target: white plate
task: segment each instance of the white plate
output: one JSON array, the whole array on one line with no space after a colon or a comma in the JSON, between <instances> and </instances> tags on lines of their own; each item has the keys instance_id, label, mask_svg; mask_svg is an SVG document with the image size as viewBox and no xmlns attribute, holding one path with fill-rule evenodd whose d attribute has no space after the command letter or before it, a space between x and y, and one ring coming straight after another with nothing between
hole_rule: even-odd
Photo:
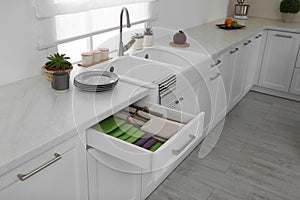
<instances>
[{"instance_id":1,"label":"white plate","mask_svg":"<svg viewBox=\"0 0 300 200\"><path fill-rule=\"evenodd\" d=\"M118 81L119 79L119 78L116 74L106 71L100 71L95 70L91 71L87 71L79 74L74 78L74 83L75 81L83 85L88 86L103 86L112 84Z\"/></svg>"}]
</instances>

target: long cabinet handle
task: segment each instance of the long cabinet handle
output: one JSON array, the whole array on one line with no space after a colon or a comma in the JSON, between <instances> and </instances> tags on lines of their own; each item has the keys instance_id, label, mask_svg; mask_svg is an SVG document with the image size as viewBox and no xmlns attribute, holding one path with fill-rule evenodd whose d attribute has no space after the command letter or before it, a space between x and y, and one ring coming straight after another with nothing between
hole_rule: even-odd
<instances>
[{"instance_id":1,"label":"long cabinet handle","mask_svg":"<svg viewBox=\"0 0 300 200\"><path fill-rule=\"evenodd\" d=\"M210 77L210 80L214 80L218 78L221 74L222 73L217 73L214 77Z\"/></svg>"},{"instance_id":2,"label":"long cabinet handle","mask_svg":"<svg viewBox=\"0 0 300 200\"><path fill-rule=\"evenodd\" d=\"M252 42L253 41L249 40L243 44L245 45L246 46Z\"/></svg>"},{"instance_id":3,"label":"long cabinet handle","mask_svg":"<svg viewBox=\"0 0 300 200\"><path fill-rule=\"evenodd\" d=\"M279 37L288 38L292 38L292 36L290 35L285 35L279 34L275 34L275 36Z\"/></svg>"},{"instance_id":4,"label":"long cabinet handle","mask_svg":"<svg viewBox=\"0 0 300 200\"><path fill-rule=\"evenodd\" d=\"M238 51L239 49L240 48L235 48L235 49L230 51L230 54L232 54Z\"/></svg>"},{"instance_id":5,"label":"long cabinet handle","mask_svg":"<svg viewBox=\"0 0 300 200\"><path fill-rule=\"evenodd\" d=\"M257 39L260 38L262 35L263 34L260 34L254 37Z\"/></svg>"},{"instance_id":6,"label":"long cabinet handle","mask_svg":"<svg viewBox=\"0 0 300 200\"><path fill-rule=\"evenodd\" d=\"M219 65L220 63L221 65L221 60L217 60L217 62L211 65L211 68L213 68Z\"/></svg>"},{"instance_id":7,"label":"long cabinet handle","mask_svg":"<svg viewBox=\"0 0 300 200\"><path fill-rule=\"evenodd\" d=\"M22 181L24 181L30 177L34 175L40 171L46 168L62 158L62 156L60 154L56 153L54 153L54 158L41 166L30 172L25 174L17 174L17 177Z\"/></svg>"},{"instance_id":8,"label":"long cabinet handle","mask_svg":"<svg viewBox=\"0 0 300 200\"><path fill-rule=\"evenodd\" d=\"M190 140L184 145L183 144L183 148L182 146L181 148L176 150L172 150L172 152L174 155L178 155L192 142L196 137L194 135L190 134L189 135Z\"/></svg>"}]
</instances>

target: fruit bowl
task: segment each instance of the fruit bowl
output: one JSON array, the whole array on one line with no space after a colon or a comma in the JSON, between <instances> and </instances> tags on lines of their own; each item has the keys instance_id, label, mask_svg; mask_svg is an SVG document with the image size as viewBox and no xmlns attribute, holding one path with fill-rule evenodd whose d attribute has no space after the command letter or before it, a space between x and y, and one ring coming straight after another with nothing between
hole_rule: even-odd
<instances>
[{"instance_id":1,"label":"fruit bowl","mask_svg":"<svg viewBox=\"0 0 300 200\"><path fill-rule=\"evenodd\" d=\"M236 27L231 26L229 27L224 25L226 24L217 24L215 25L219 27L219 28L228 30L239 29L246 27L247 26L241 25L240 25Z\"/></svg>"}]
</instances>

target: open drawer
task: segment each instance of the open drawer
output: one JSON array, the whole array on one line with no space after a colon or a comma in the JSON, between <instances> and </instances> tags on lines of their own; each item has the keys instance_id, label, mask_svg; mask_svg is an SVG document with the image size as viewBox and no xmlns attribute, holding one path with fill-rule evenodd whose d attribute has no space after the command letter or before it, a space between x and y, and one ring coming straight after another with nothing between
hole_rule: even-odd
<instances>
[{"instance_id":1,"label":"open drawer","mask_svg":"<svg viewBox=\"0 0 300 200\"><path fill-rule=\"evenodd\" d=\"M122 140L107 134L103 133L91 128L87 129L87 145L101 151L125 161L146 170L153 171L161 169L168 166L174 162L195 143L199 141L202 136L204 117L204 112L200 113L196 116L176 111L160 105L148 103L143 101L135 103L135 106L147 106L150 112L160 114L162 118L173 120L185 124L180 130L179 130L161 146L154 152L148 150Z\"/></svg>"}]
</instances>

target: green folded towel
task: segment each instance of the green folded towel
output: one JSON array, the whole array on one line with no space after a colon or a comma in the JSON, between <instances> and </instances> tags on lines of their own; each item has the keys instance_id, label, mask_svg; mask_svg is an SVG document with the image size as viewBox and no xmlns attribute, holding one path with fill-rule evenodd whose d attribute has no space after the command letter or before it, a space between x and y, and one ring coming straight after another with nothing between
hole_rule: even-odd
<instances>
[{"instance_id":1,"label":"green folded towel","mask_svg":"<svg viewBox=\"0 0 300 200\"><path fill-rule=\"evenodd\" d=\"M163 143L159 141L157 142L151 147L150 148L149 150L153 152L157 150Z\"/></svg>"},{"instance_id":2,"label":"green folded towel","mask_svg":"<svg viewBox=\"0 0 300 200\"><path fill-rule=\"evenodd\" d=\"M126 142L133 143L135 142L144 135L145 135L145 133L139 130L135 132L132 136L125 140Z\"/></svg>"},{"instance_id":3,"label":"green folded towel","mask_svg":"<svg viewBox=\"0 0 300 200\"><path fill-rule=\"evenodd\" d=\"M131 128L122 135L119 137L118 138L122 140L125 140L131 137L134 133L138 131L138 129L134 127Z\"/></svg>"},{"instance_id":4,"label":"green folded towel","mask_svg":"<svg viewBox=\"0 0 300 200\"><path fill-rule=\"evenodd\" d=\"M133 127L133 125L128 124L124 124L122 125L111 132L109 133L108 134L114 137L118 137L122 135L127 131Z\"/></svg>"},{"instance_id":5,"label":"green folded towel","mask_svg":"<svg viewBox=\"0 0 300 200\"><path fill-rule=\"evenodd\" d=\"M94 129L104 133L108 133L111 132L125 123L125 121L120 119L115 118L111 116L112 117L109 117L103 120L97 124L92 127Z\"/></svg>"}]
</instances>

